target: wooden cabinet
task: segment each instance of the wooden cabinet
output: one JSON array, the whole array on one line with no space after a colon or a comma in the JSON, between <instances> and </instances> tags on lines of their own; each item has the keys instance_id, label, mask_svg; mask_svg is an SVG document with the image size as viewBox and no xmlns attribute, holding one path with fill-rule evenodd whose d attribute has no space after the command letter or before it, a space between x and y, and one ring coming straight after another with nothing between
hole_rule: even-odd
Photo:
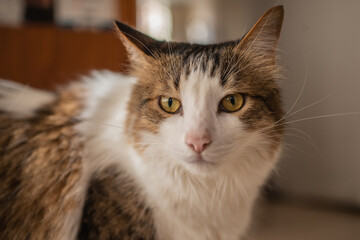
<instances>
[{"instance_id":1,"label":"wooden cabinet","mask_svg":"<svg viewBox=\"0 0 360 240\"><path fill-rule=\"evenodd\" d=\"M126 63L127 61L126 52L115 31L100 31L80 30L64 29L51 25L40 25L26 25L19 27L10 27L0 26L0 78L14 80L35 87L49 89L75 79L80 75L88 73L91 69L108 69L116 71L126 71ZM124 0L120 10L120 20L130 25L135 25L135 0L130 1Z\"/></svg>"}]
</instances>

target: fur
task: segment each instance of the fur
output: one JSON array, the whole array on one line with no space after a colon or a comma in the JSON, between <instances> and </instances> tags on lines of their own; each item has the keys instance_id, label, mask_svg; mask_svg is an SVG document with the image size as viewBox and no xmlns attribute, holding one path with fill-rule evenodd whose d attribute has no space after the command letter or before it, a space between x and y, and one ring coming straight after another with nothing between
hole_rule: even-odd
<instances>
[{"instance_id":1,"label":"fur","mask_svg":"<svg viewBox=\"0 0 360 240\"><path fill-rule=\"evenodd\" d=\"M0 217L3 221L0 230L0 237L6 239L157 239L161 240L206 239L238 239L244 235L251 219L252 208L261 187L275 165L281 151L283 127L282 114L280 94L276 84L278 69L275 63L275 52L283 17L283 7L275 7L264 15L242 40L210 45L159 42L121 23L117 23L119 34L130 55L133 78L108 71L95 71L90 75L53 93L45 92L6 82L0 84L1 136L0 175ZM232 93L241 93L245 98L245 105L238 111L230 113L221 111L219 107L222 98ZM207 133L212 141L200 155L189 148L185 140L187 132L198 136ZM182 104L179 113L171 114L162 110L159 105L160 96L177 98ZM23 92L27 101L15 102ZM11 86L11 95L5 90Z\"/></svg>"},{"instance_id":2,"label":"fur","mask_svg":"<svg viewBox=\"0 0 360 240\"><path fill-rule=\"evenodd\" d=\"M1 95L0 108L1 110L10 113L14 116L20 118L33 116L36 110L45 105L50 103L55 100L54 94L49 92L43 91L26 86L21 84L0 79L0 97Z\"/></svg>"},{"instance_id":3,"label":"fur","mask_svg":"<svg viewBox=\"0 0 360 240\"><path fill-rule=\"evenodd\" d=\"M0 161L0 239L75 239L79 227L86 188L82 165L83 155L83 145L81 136L74 128L77 122L74 118L81 108L76 95L72 92L64 92L58 96L58 100L47 107L48 111L44 111L29 119L17 119L11 118L6 114L0 114ZM43 96L42 92L26 89L37 99L36 94ZM24 103L28 106L34 107L33 111L42 107L39 105ZM6 95L4 101L11 102L14 95ZM10 112L18 117L17 111L24 106L14 109Z\"/></svg>"}]
</instances>

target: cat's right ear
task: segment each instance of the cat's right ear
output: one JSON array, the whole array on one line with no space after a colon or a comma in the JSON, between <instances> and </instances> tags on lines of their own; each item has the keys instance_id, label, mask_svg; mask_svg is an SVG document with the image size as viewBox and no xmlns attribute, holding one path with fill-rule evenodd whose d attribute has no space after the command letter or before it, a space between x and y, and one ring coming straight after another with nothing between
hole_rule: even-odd
<instances>
[{"instance_id":1,"label":"cat's right ear","mask_svg":"<svg viewBox=\"0 0 360 240\"><path fill-rule=\"evenodd\" d=\"M151 59L155 58L154 51L156 46L159 41L156 40L144 34L125 24L118 21L114 21L115 25L118 31L119 36L129 54L129 57L132 63L137 63L147 61Z\"/></svg>"}]
</instances>

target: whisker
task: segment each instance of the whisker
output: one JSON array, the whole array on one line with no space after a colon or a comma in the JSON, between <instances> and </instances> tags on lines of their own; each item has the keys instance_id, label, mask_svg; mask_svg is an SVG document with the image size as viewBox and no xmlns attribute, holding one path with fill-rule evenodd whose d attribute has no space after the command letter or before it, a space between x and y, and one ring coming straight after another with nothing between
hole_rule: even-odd
<instances>
[{"instance_id":1,"label":"whisker","mask_svg":"<svg viewBox=\"0 0 360 240\"><path fill-rule=\"evenodd\" d=\"M315 102L300 109L299 109L285 117L287 118L292 116L299 112L300 112L309 108L316 105L316 104L320 103L328 98L334 94L332 93L328 95Z\"/></svg>"},{"instance_id":2,"label":"whisker","mask_svg":"<svg viewBox=\"0 0 360 240\"><path fill-rule=\"evenodd\" d=\"M360 112L348 112L346 113L338 113L332 114L322 115L311 117L304 118L291 121L287 122L286 124L294 123L304 121L318 119L332 117L344 116L359 115L360 113ZM279 124L278 126L281 125L283 124Z\"/></svg>"},{"instance_id":3,"label":"whisker","mask_svg":"<svg viewBox=\"0 0 360 240\"><path fill-rule=\"evenodd\" d=\"M298 132L302 134L306 137L307 142L314 148L319 155L319 156L322 160L324 158L322 153L317 145L311 136L304 131L301 130L296 128L287 128L287 130L290 130Z\"/></svg>"},{"instance_id":4,"label":"whisker","mask_svg":"<svg viewBox=\"0 0 360 240\"><path fill-rule=\"evenodd\" d=\"M280 119L276 121L273 125L276 125L287 117L297 104L301 97L304 91L308 78L308 64L306 58L306 56L304 56L305 58L305 78L302 87L298 96L294 103L291 107Z\"/></svg>"}]
</instances>

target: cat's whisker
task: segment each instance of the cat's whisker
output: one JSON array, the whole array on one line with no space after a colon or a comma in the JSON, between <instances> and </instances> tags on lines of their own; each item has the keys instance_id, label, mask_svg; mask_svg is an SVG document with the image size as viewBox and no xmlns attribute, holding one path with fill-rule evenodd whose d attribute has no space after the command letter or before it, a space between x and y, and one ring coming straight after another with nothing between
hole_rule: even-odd
<instances>
[{"instance_id":1,"label":"cat's whisker","mask_svg":"<svg viewBox=\"0 0 360 240\"><path fill-rule=\"evenodd\" d=\"M300 112L305 110L322 102L334 94L332 93L320 99L315 102L304 107L295 111L296 112L289 113L285 118L285 119L290 117Z\"/></svg>"},{"instance_id":2,"label":"cat's whisker","mask_svg":"<svg viewBox=\"0 0 360 240\"><path fill-rule=\"evenodd\" d=\"M349 112L345 113L338 113L322 115L310 117L299 119L294 120L286 122L287 123L277 124L277 126L279 126L287 124L295 123L305 121L319 119L332 117L347 116L360 115L360 112Z\"/></svg>"},{"instance_id":3,"label":"cat's whisker","mask_svg":"<svg viewBox=\"0 0 360 240\"><path fill-rule=\"evenodd\" d=\"M279 130L275 129L276 127L304 121L320 119L325 118L334 117L349 116L360 115L360 112L349 112L345 113L339 113L323 115L316 116L298 119L282 123L272 124L266 127L259 130L257 130L257 132L265 134L270 134L278 131ZM319 149L316 145L314 141L310 136L300 129L292 128L287 127L287 129L296 131L306 136L310 142L309 142L316 150L321 157L322 157L321 151ZM284 135L288 134L285 131ZM273 131L269 131L267 130L272 130Z\"/></svg>"},{"instance_id":4,"label":"cat's whisker","mask_svg":"<svg viewBox=\"0 0 360 240\"><path fill-rule=\"evenodd\" d=\"M314 148L319 155L322 160L324 158L322 153L314 140L311 136L304 131L300 129L294 128L289 128L288 126L287 130L294 131L295 131L302 134L302 135L305 136L305 140L304 138L305 141L306 139L309 144L310 145ZM285 134L287 134L286 131Z\"/></svg>"},{"instance_id":5,"label":"cat's whisker","mask_svg":"<svg viewBox=\"0 0 360 240\"><path fill-rule=\"evenodd\" d=\"M287 148L289 150L294 150L302 154L308 158L313 160L316 161L319 159L319 158L313 155L309 154L309 152L304 150L305 149L300 148L298 145L286 143L283 147L284 151L282 153L282 158L286 159L290 159L294 157L294 156L286 152ZM293 135L296 136L298 135ZM321 158L321 155L320 156Z\"/></svg>"},{"instance_id":6,"label":"cat's whisker","mask_svg":"<svg viewBox=\"0 0 360 240\"><path fill-rule=\"evenodd\" d=\"M294 103L284 116L279 120L277 121L279 122L287 117L291 112L297 104L299 101L305 89L307 81L308 81L308 63L306 57L307 56L304 56L305 60L305 76L303 84L299 94L297 98Z\"/></svg>"},{"instance_id":7,"label":"cat's whisker","mask_svg":"<svg viewBox=\"0 0 360 240\"><path fill-rule=\"evenodd\" d=\"M296 100L295 101L288 111L278 120L276 122L269 126L270 128L273 125L279 126L278 123L279 123L285 119L291 112L297 104L299 101L305 89L308 78L308 66L306 58L305 59L305 76L303 84L301 89Z\"/></svg>"}]
</instances>

